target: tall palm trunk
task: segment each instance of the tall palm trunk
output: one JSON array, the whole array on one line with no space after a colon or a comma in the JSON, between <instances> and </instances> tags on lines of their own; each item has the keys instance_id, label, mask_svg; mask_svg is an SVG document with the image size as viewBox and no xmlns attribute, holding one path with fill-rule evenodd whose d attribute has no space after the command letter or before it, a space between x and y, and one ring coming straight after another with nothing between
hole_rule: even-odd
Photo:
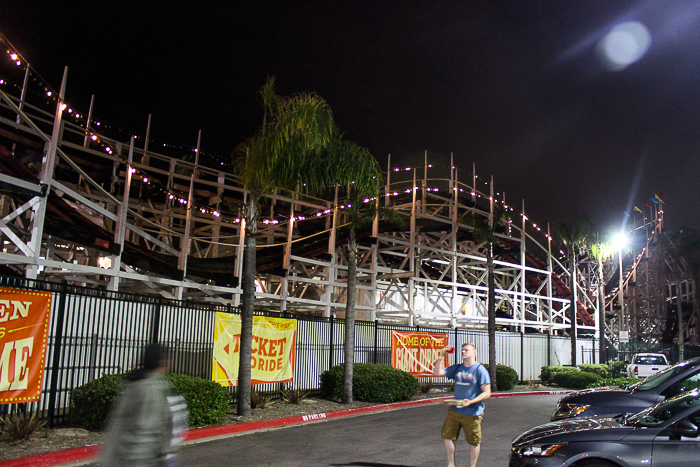
<instances>
[{"instance_id":1,"label":"tall palm trunk","mask_svg":"<svg viewBox=\"0 0 700 467\"><path fill-rule=\"evenodd\" d=\"M676 303L677 301L678 324L678 362L684 361L684 342L685 338L684 334L683 317L682 310L681 287L681 276L677 274L676 278L677 288L677 296Z\"/></svg>"},{"instance_id":2,"label":"tall palm trunk","mask_svg":"<svg viewBox=\"0 0 700 467\"><path fill-rule=\"evenodd\" d=\"M352 383L353 377L354 355L355 308L357 275L356 270L356 258L357 244L355 238L355 228L351 226L348 247L348 271L347 300L345 322L344 357L344 377L342 399L343 404L353 404L353 387Z\"/></svg>"},{"instance_id":3,"label":"tall palm trunk","mask_svg":"<svg viewBox=\"0 0 700 467\"><path fill-rule=\"evenodd\" d=\"M571 362L572 366L577 366L577 348L576 350L577 342L576 330L577 308L575 288L576 287L577 261L575 248L570 248L569 252L569 256L572 262L571 269L570 311L570 331L571 353Z\"/></svg>"},{"instance_id":4,"label":"tall palm trunk","mask_svg":"<svg viewBox=\"0 0 700 467\"><path fill-rule=\"evenodd\" d=\"M493 244L490 242L487 249L487 263L488 285L488 319L487 324L489 353L488 360L492 391L497 391L496 368L496 333L495 310L495 276L493 260Z\"/></svg>"},{"instance_id":5,"label":"tall palm trunk","mask_svg":"<svg viewBox=\"0 0 700 467\"><path fill-rule=\"evenodd\" d=\"M237 414L241 416L248 416L252 413L250 400L251 392L251 378L252 336L255 293L256 257L256 243L258 208L256 200L251 195L251 200L246 218L245 234L246 234L244 259L241 319L241 326L238 383L239 392Z\"/></svg>"}]
</instances>

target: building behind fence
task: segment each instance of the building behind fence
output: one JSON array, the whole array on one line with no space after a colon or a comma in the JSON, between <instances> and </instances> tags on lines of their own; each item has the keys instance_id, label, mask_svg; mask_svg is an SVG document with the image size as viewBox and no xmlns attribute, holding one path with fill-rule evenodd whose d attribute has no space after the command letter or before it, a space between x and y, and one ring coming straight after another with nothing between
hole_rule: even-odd
<instances>
[{"instance_id":1,"label":"building behind fence","mask_svg":"<svg viewBox=\"0 0 700 467\"><path fill-rule=\"evenodd\" d=\"M13 277L0 277L0 286L21 289L49 291L53 294L50 326L45 365L44 386L40 402L0 407L4 410L38 410L55 425L67 423L71 390L103 375L129 372L138 364L142 347L149 342L158 342L170 349L172 372L211 380L212 373L215 312L236 313L236 309L230 306L166 300L151 296L134 295L72 286ZM304 315L278 313L273 315L297 319L296 364L294 382L284 383L318 395L321 373L343 361L344 320ZM496 338L496 361L516 369L522 381L538 380L542 365L570 365L570 344L568 338L547 335L498 332ZM391 364L391 330L426 331L449 334L450 345L458 347L470 341L476 344L481 360L488 360L488 335L482 331L381 324L377 322L356 321L354 362ZM590 339L579 339L579 363L597 363L597 342ZM280 393L282 383L256 385L255 390L268 393ZM445 378L434 378L433 383L446 383ZM228 388L235 400L237 388Z\"/></svg>"}]
</instances>

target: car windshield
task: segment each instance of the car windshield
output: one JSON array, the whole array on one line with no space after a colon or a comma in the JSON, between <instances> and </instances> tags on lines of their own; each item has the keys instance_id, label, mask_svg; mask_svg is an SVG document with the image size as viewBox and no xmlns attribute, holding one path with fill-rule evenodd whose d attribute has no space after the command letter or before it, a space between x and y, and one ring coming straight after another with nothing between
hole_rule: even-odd
<instances>
[{"instance_id":1,"label":"car windshield","mask_svg":"<svg viewBox=\"0 0 700 467\"><path fill-rule=\"evenodd\" d=\"M664 357L660 356L639 355L634 358L634 364L651 365L665 365L666 361Z\"/></svg>"},{"instance_id":2,"label":"car windshield","mask_svg":"<svg viewBox=\"0 0 700 467\"><path fill-rule=\"evenodd\" d=\"M649 377L636 387L636 390L643 391L653 389L675 377L686 369L688 362L683 362L666 369Z\"/></svg>"},{"instance_id":3,"label":"car windshield","mask_svg":"<svg viewBox=\"0 0 700 467\"><path fill-rule=\"evenodd\" d=\"M668 400L644 410L627 418L627 423L643 427L652 427L660 424L691 407L700 406L699 390L694 390L684 394Z\"/></svg>"}]
</instances>

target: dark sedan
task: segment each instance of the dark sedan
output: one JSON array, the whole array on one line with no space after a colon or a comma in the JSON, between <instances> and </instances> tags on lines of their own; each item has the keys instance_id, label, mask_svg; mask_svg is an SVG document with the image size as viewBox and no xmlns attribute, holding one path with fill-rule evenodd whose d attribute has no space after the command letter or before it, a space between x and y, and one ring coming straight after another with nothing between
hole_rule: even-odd
<instances>
[{"instance_id":1,"label":"dark sedan","mask_svg":"<svg viewBox=\"0 0 700 467\"><path fill-rule=\"evenodd\" d=\"M560 466L583 467L697 467L700 463L700 441L697 436L700 423L700 390L695 389L632 415L624 414L611 417L600 416L568 419L537 426L519 435L512 442L509 467L533 466L546 467Z\"/></svg>"},{"instance_id":2,"label":"dark sedan","mask_svg":"<svg viewBox=\"0 0 700 467\"><path fill-rule=\"evenodd\" d=\"M587 417L595 415L611 415L625 413L635 413L686 391L700 386L700 357L679 363L632 386L618 388L612 387L597 388L578 391L565 396L559 400L551 417L552 421L560 420L573 417Z\"/></svg>"}]
</instances>

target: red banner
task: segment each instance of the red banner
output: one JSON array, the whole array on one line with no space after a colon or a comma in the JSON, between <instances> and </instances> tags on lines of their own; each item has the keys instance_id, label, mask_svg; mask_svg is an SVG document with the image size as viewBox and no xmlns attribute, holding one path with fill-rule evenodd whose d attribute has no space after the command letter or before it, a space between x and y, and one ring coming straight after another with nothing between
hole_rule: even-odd
<instances>
[{"instance_id":1,"label":"red banner","mask_svg":"<svg viewBox=\"0 0 700 467\"><path fill-rule=\"evenodd\" d=\"M392 331L392 367L411 373L414 377L428 377L433 376L433 369L435 364L438 359L440 350L447 346L449 342L448 335L443 333L411 332ZM448 361L446 355L442 364L446 366Z\"/></svg>"},{"instance_id":2,"label":"red banner","mask_svg":"<svg viewBox=\"0 0 700 467\"><path fill-rule=\"evenodd\" d=\"M37 292L0 288L0 404L20 403L37 401L41 394L50 312L51 292Z\"/></svg>"}]
</instances>

